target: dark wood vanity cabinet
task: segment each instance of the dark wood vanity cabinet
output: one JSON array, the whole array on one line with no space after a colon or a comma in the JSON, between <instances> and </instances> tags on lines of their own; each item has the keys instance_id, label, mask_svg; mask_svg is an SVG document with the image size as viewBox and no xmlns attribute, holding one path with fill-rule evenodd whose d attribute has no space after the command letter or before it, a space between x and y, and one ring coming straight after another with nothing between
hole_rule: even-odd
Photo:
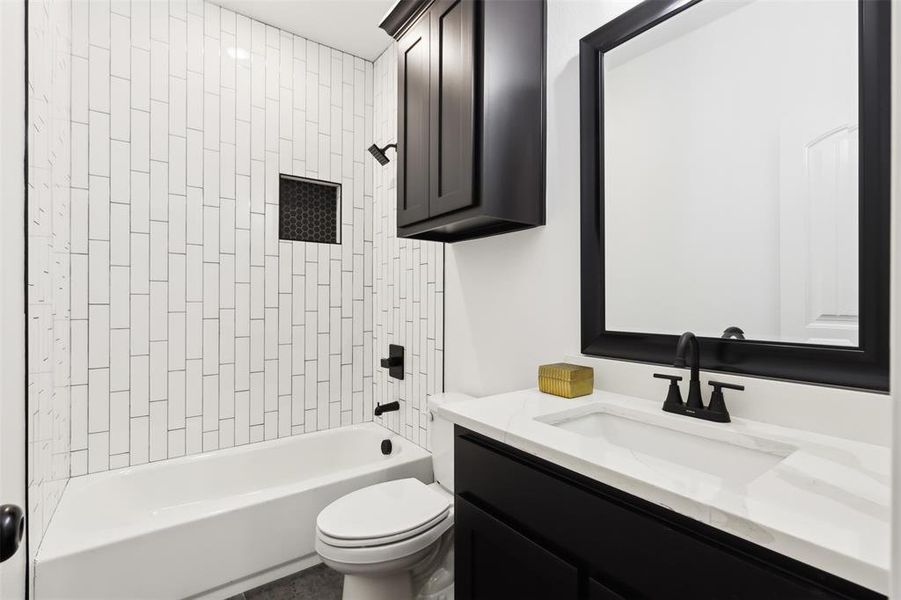
<instances>
[{"instance_id":1,"label":"dark wood vanity cabinet","mask_svg":"<svg viewBox=\"0 0 901 600\"><path fill-rule=\"evenodd\" d=\"M462 597L507 598L577 598L579 578L578 568L555 555L502 521L462 498L458 498L455 507L455 540L457 556L466 557L468 569L458 569L456 593ZM465 573L465 578L459 577Z\"/></svg>"},{"instance_id":2,"label":"dark wood vanity cabinet","mask_svg":"<svg viewBox=\"0 0 901 600\"><path fill-rule=\"evenodd\" d=\"M380 26L398 40L398 91L397 236L449 242L482 237L544 224L545 133L544 101L545 6L543 0L401 0Z\"/></svg>"},{"instance_id":3,"label":"dark wood vanity cabinet","mask_svg":"<svg viewBox=\"0 0 901 600\"><path fill-rule=\"evenodd\" d=\"M865 598L885 598L872 591L577 474L457 426L455 444L455 466L456 594L459 599L639 599L776 599L807 600Z\"/></svg>"}]
</instances>

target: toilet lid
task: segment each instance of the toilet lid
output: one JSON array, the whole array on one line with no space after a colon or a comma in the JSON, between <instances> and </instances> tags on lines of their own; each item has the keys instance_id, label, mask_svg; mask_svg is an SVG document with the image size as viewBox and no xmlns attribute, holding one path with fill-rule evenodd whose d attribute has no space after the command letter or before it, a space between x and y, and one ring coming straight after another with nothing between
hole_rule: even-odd
<instances>
[{"instance_id":1,"label":"toilet lid","mask_svg":"<svg viewBox=\"0 0 901 600\"><path fill-rule=\"evenodd\" d=\"M449 498L430 488L416 479L411 478L380 483L352 492L333 502L320 512L317 518L317 528L328 537L338 540L378 540L421 529L423 525L432 524L441 521L450 510L451 504Z\"/></svg>"}]
</instances>

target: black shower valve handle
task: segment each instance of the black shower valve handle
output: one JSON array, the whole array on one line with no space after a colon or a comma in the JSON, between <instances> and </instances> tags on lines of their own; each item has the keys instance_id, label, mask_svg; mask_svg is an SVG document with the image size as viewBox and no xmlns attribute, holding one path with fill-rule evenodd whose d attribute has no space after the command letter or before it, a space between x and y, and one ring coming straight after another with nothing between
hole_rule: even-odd
<instances>
[{"instance_id":1,"label":"black shower valve handle","mask_svg":"<svg viewBox=\"0 0 901 600\"><path fill-rule=\"evenodd\" d=\"M402 380L404 379L404 347L394 344L389 344L389 348L388 357L380 359L380 364L382 368L387 369L390 377Z\"/></svg>"}]
</instances>

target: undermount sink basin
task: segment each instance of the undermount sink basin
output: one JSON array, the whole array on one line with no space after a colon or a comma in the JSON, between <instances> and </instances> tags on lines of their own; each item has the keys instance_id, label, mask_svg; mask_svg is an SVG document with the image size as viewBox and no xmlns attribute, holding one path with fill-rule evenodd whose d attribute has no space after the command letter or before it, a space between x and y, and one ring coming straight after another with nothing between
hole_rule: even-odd
<instances>
[{"instance_id":1,"label":"undermount sink basin","mask_svg":"<svg viewBox=\"0 0 901 600\"><path fill-rule=\"evenodd\" d=\"M650 467L673 473L687 470L708 475L737 484L749 483L774 467L797 448L772 440L737 434L730 440L728 434L717 439L664 426L609 412L603 406L595 406L587 411L583 408L539 417L536 420L558 428L591 438L602 438L607 442L632 452L634 457ZM684 423L689 429L693 423Z\"/></svg>"}]
</instances>

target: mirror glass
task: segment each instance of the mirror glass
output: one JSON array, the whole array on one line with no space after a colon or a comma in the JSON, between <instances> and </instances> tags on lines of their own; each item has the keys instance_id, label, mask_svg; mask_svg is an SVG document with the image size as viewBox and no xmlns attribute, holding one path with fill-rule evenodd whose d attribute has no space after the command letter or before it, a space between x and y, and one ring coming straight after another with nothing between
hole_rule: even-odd
<instances>
[{"instance_id":1,"label":"mirror glass","mask_svg":"<svg viewBox=\"0 0 901 600\"><path fill-rule=\"evenodd\" d=\"M611 331L676 334L690 330L700 336L719 337L730 327L739 327L746 339L843 346L858 346L858 4L852 0L704 0L603 54L604 184L606 330Z\"/></svg>"}]
</instances>

